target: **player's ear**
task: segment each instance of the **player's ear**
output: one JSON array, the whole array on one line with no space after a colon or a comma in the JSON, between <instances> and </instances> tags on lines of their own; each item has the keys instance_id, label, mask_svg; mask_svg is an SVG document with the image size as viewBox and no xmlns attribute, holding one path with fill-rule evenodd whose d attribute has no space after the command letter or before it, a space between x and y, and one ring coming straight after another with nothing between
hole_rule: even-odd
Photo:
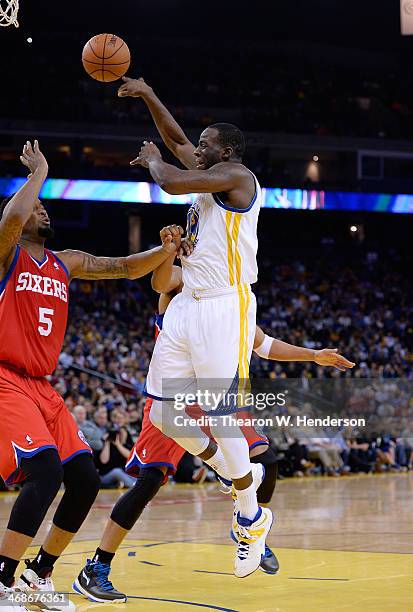
<instances>
[{"instance_id":1,"label":"player's ear","mask_svg":"<svg viewBox=\"0 0 413 612\"><path fill-rule=\"evenodd\" d=\"M226 161L231 158L232 154L233 156L233 151L232 147L228 146L226 147L224 147L222 152L221 156L224 161Z\"/></svg>"}]
</instances>

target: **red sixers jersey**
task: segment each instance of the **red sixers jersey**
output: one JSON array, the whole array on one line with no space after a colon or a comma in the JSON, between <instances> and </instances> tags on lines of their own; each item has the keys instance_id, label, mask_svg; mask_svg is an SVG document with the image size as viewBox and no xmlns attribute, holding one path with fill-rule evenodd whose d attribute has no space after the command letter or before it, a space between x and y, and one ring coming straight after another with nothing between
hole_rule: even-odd
<instances>
[{"instance_id":1,"label":"red sixers jersey","mask_svg":"<svg viewBox=\"0 0 413 612\"><path fill-rule=\"evenodd\" d=\"M22 247L18 245L13 261L5 277L0 283L0 361L32 377L41 377L52 373L56 367L63 343L68 317L68 294L69 276L66 267L50 250L45 250L44 262L38 262L27 253Z\"/></svg>"}]
</instances>

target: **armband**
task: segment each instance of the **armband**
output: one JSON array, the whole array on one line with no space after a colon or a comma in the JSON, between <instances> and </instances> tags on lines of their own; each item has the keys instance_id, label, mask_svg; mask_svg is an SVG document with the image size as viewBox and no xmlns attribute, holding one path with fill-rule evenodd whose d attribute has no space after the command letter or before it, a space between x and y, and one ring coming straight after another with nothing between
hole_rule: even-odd
<instances>
[{"instance_id":1,"label":"armband","mask_svg":"<svg viewBox=\"0 0 413 612\"><path fill-rule=\"evenodd\" d=\"M260 357L264 358L268 358L270 354L271 347L273 342L273 338L265 334L264 339L260 346L254 349L254 352Z\"/></svg>"}]
</instances>

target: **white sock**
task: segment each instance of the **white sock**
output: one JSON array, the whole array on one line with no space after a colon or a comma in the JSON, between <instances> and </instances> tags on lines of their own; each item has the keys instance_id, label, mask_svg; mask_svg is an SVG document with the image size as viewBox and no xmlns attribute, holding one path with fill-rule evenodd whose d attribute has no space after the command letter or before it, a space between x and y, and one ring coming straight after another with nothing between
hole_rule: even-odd
<instances>
[{"instance_id":1,"label":"white sock","mask_svg":"<svg viewBox=\"0 0 413 612\"><path fill-rule=\"evenodd\" d=\"M245 489L241 490L237 490L237 499L239 511L239 515L250 520L254 519L258 511L257 495L254 483L253 482L250 486Z\"/></svg>"},{"instance_id":2,"label":"white sock","mask_svg":"<svg viewBox=\"0 0 413 612\"><path fill-rule=\"evenodd\" d=\"M227 465L223 453L218 446L216 453L212 457L207 460L203 460L211 467L221 476L228 481L232 481L231 477L228 473Z\"/></svg>"}]
</instances>

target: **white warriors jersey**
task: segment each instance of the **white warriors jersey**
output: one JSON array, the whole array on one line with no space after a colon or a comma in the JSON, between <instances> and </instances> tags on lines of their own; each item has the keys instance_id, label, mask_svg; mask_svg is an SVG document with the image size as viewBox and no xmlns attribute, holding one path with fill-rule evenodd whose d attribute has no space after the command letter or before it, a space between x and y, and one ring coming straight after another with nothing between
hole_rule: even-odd
<instances>
[{"instance_id":1,"label":"white warriors jersey","mask_svg":"<svg viewBox=\"0 0 413 612\"><path fill-rule=\"evenodd\" d=\"M233 208L223 203L216 194L199 194L188 212L187 229L187 235L194 247L193 253L188 257L182 257L183 282L186 288L208 290L229 287L245 283L251 284L256 282L258 271L256 258L258 246L257 231L258 216L261 206L261 188L254 174L255 184L255 194L249 206L245 209Z\"/></svg>"}]
</instances>

